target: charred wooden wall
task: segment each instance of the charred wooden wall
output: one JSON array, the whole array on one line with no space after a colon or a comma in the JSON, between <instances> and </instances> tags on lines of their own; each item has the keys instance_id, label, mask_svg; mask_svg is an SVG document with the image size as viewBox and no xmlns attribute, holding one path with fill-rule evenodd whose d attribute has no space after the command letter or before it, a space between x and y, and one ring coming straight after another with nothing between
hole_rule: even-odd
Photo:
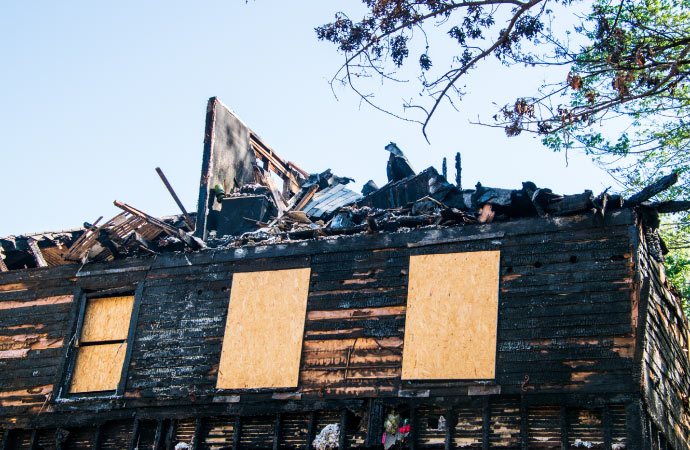
<instances>
[{"instance_id":1,"label":"charred wooden wall","mask_svg":"<svg viewBox=\"0 0 690 450\"><path fill-rule=\"evenodd\" d=\"M646 425L646 435L650 448L662 448L667 443L675 448L690 448L690 410L688 406L688 395L690 395L690 366L688 362L689 328L687 320L683 312L678 296L671 291L666 280L662 264L654 258L648 250L649 244L638 246L637 258L639 263L642 286L640 293L640 338L639 353L640 365L636 374L643 389L647 421ZM639 240L644 243L650 237L649 233L640 233Z\"/></svg>"},{"instance_id":2,"label":"charred wooden wall","mask_svg":"<svg viewBox=\"0 0 690 450\"><path fill-rule=\"evenodd\" d=\"M46 433L72 428L71 439L85 432L92 447L121 448L111 440L149 440L159 448L174 446L179 432L193 440L195 448L290 446L299 440L304 446L325 423L347 424L341 438L347 446L379 445L383 415L395 407L414 423L411 441L419 447L569 448L585 441L605 449L625 442L629 448L644 448L636 441L645 429L636 355L640 305L639 284L635 280L635 251L639 241L632 211L623 209L600 219L589 215L566 218L520 220L511 222L250 247L76 266L0 273L0 426L14 431L5 433L6 448L23 448L22 439L35 448ZM409 257L416 254L476 251L489 249L501 251L496 381L492 382L404 382L400 381ZM233 273L274 269L311 267L311 278L298 389L281 392L216 391L215 386ZM141 286L136 329L123 397L75 398L57 394L63 380L65 348L74 334L77 292ZM437 428L440 415L449 418L445 431ZM668 392L659 391L660 408L666 407ZM678 392L687 379L668 388ZM664 337L677 345L675 336ZM56 437L44 438L56 445Z\"/></svg>"}]
</instances>

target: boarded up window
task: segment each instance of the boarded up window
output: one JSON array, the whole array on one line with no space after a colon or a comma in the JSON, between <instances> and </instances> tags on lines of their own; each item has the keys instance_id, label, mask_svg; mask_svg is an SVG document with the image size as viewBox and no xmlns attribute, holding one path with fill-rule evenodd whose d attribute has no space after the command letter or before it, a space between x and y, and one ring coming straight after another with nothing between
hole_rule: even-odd
<instances>
[{"instance_id":1,"label":"boarded up window","mask_svg":"<svg viewBox=\"0 0 690 450\"><path fill-rule=\"evenodd\" d=\"M120 380L127 347L127 340L134 298L133 296L122 296L87 299L79 340L79 345L70 386L70 393L78 393L116 390Z\"/></svg>"},{"instance_id":2,"label":"boarded up window","mask_svg":"<svg viewBox=\"0 0 690 450\"><path fill-rule=\"evenodd\" d=\"M402 378L410 380L473 379L492 379L495 375L495 367L499 266L500 251L426 255L414 255L410 257L409 282L403 356Z\"/></svg>"},{"instance_id":3,"label":"boarded up window","mask_svg":"<svg viewBox=\"0 0 690 450\"><path fill-rule=\"evenodd\" d=\"M234 273L219 370L217 388L229 389L297 387L309 284L310 268L298 269L244 273Z\"/></svg>"}]
</instances>

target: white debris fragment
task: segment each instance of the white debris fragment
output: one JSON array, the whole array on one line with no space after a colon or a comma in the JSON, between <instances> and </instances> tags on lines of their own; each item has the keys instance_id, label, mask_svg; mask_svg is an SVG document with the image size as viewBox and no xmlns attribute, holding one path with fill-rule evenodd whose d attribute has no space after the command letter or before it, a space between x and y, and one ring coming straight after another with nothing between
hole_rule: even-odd
<instances>
[{"instance_id":1,"label":"white debris fragment","mask_svg":"<svg viewBox=\"0 0 690 450\"><path fill-rule=\"evenodd\" d=\"M312 444L315 449L320 450L329 450L338 448L339 440L339 424L330 424L323 428L319 434L315 438Z\"/></svg>"},{"instance_id":2,"label":"white debris fragment","mask_svg":"<svg viewBox=\"0 0 690 450\"><path fill-rule=\"evenodd\" d=\"M191 448L190 445L184 442L180 442L175 445L174 450L188 450Z\"/></svg>"},{"instance_id":3,"label":"white debris fragment","mask_svg":"<svg viewBox=\"0 0 690 450\"><path fill-rule=\"evenodd\" d=\"M588 441L583 441L579 439L576 439L574 442L574 447L593 448L593 443Z\"/></svg>"}]
</instances>

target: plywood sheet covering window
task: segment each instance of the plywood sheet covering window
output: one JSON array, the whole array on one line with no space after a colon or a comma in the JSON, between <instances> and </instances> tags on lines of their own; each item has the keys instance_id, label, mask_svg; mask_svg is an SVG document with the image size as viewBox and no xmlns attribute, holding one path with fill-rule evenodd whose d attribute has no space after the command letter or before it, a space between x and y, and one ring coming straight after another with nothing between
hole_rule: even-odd
<instances>
[{"instance_id":1,"label":"plywood sheet covering window","mask_svg":"<svg viewBox=\"0 0 690 450\"><path fill-rule=\"evenodd\" d=\"M402 378L410 380L471 379L491 379L495 377L495 365L500 251L483 251L477 252L425 255L414 255L410 257L409 281L403 355Z\"/></svg>"},{"instance_id":2,"label":"plywood sheet covering window","mask_svg":"<svg viewBox=\"0 0 690 450\"><path fill-rule=\"evenodd\" d=\"M76 357L69 390L70 393L79 393L116 390L120 381L127 347L127 341L134 300L134 296L119 296L87 299L82 320L82 326L76 350Z\"/></svg>"},{"instance_id":3,"label":"plywood sheet covering window","mask_svg":"<svg viewBox=\"0 0 690 450\"><path fill-rule=\"evenodd\" d=\"M110 297L89 299L86 307L80 341L81 343L90 342L122 340L126 340L128 332L132 308L134 300L134 296L123 296L121 297Z\"/></svg>"},{"instance_id":4,"label":"plywood sheet covering window","mask_svg":"<svg viewBox=\"0 0 690 450\"><path fill-rule=\"evenodd\" d=\"M309 285L310 268L298 269L244 273L234 273L219 370L217 388L229 389L297 387Z\"/></svg>"},{"instance_id":5,"label":"plywood sheet covering window","mask_svg":"<svg viewBox=\"0 0 690 450\"><path fill-rule=\"evenodd\" d=\"M78 393L115 390L120 380L121 372L126 350L126 342L118 343L87 346L79 348L70 389L70 393Z\"/></svg>"}]
</instances>

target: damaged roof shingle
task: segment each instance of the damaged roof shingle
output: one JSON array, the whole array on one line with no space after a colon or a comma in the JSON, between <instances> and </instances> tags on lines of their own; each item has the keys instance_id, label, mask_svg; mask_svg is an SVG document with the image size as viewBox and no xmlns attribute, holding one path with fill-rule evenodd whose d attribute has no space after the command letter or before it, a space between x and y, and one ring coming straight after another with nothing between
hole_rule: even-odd
<instances>
[{"instance_id":1,"label":"damaged roof shingle","mask_svg":"<svg viewBox=\"0 0 690 450\"><path fill-rule=\"evenodd\" d=\"M123 203L114 202L124 212L100 225L85 224L83 229L6 238L0 238L0 271L112 259L174 251L198 251L208 247L232 247L363 233L392 232L422 227L441 227L509 220L524 217L593 213L603 215L607 209L640 206L655 211L655 204L643 203L678 181L675 173L665 177L624 202L621 197L604 192L595 197L591 191L573 195L558 195L529 181L523 183L521 188L512 190L487 187L479 183L471 190L460 188L460 171L458 155L456 183L451 183L432 166L415 174L400 147L392 143L384 148L391 153L386 169L389 182L380 188L371 180L365 184L362 196L345 186L353 179L334 175L330 169L316 174L309 174L294 164L283 159L220 102L212 97L208 107L216 113L207 117L207 136L215 136L216 127L237 138L231 145L217 139L206 142L202 164L202 188L194 224L182 205L161 171L156 170L184 214L158 219ZM663 208L690 208L690 202L677 202L676 207L665 202ZM271 176L283 179L282 192Z\"/></svg>"}]
</instances>

